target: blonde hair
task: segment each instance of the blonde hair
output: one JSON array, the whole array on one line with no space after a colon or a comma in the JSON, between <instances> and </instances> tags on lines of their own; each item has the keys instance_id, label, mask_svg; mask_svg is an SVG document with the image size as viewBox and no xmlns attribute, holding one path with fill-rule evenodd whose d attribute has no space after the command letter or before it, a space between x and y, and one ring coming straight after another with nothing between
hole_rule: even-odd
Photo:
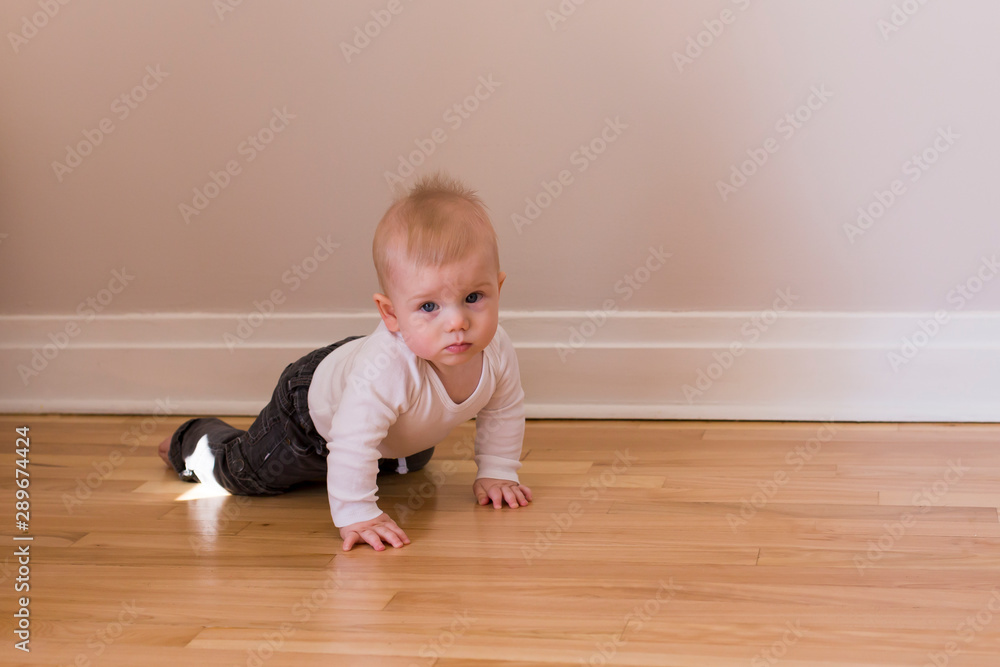
<instances>
[{"instance_id":1,"label":"blonde hair","mask_svg":"<svg viewBox=\"0 0 1000 667\"><path fill-rule=\"evenodd\" d=\"M393 265L400 260L408 260L416 266L440 266L484 249L491 254L499 272L498 243L496 233L483 203L474 190L443 174L439 173L420 178L408 192L394 201L378 224L373 241L373 258L380 287L383 293L388 294L387 289L392 280Z\"/></svg>"}]
</instances>

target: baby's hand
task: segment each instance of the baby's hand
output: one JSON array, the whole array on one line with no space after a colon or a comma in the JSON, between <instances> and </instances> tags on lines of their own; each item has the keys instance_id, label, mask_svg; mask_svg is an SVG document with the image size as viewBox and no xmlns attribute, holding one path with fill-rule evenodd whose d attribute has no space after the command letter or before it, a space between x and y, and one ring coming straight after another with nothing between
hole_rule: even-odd
<instances>
[{"instance_id":1,"label":"baby's hand","mask_svg":"<svg viewBox=\"0 0 1000 667\"><path fill-rule=\"evenodd\" d=\"M383 513L374 519L367 521L354 523L340 528L340 534L343 539L343 551L349 551L356 544L366 542L377 551L384 551L383 540L396 548L398 548L411 542L404 532L387 514Z\"/></svg>"},{"instance_id":2,"label":"baby's hand","mask_svg":"<svg viewBox=\"0 0 1000 667\"><path fill-rule=\"evenodd\" d=\"M511 508L528 505L532 498L531 489L514 481L489 478L479 478L474 482L473 489L479 504L485 505L492 501L494 508L502 508L505 498Z\"/></svg>"}]
</instances>

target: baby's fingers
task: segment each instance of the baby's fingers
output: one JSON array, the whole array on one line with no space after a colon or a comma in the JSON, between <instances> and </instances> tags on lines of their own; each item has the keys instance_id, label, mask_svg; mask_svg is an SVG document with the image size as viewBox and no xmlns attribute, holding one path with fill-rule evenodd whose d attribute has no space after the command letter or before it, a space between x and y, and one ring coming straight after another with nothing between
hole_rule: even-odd
<instances>
[{"instance_id":1,"label":"baby's fingers","mask_svg":"<svg viewBox=\"0 0 1000 667\"><path fill-rule=\"evenodd\" d=\"M353 546L361 541L361 538L358 533L354 532L350 532L344 540L342 549L345 551L350 551L353 547Z\"/></svg>"},{"instance_id":2,"label":"baby's fingers","mask_svg":"<svg viewBox=\"0 0 1000 667\"><path fill-rule=\"evenodd\" d=\"M375 529L371 528L361 531L361 536L371 547L377 551L381 551L385 549L383 544L381 535Z\"/></svg>"},{"instance_id":3,"label":"baby's fingers","mask_svg":"<svg viewBox=\"0 0 1000 667\"><path fill-rule=\"evenodd\" d=\"M519 484L518 486L510 487L520 506L525 506L529 504L531 500L531 492L529 488Z\"/></svg>"},{"instance_id":4,"label":"baby's fingers","mask_svg":"<svg viewBox=\"0 0 1000 667\"><path fill-rule=\"evenodd\" d=\"M409 543L409 539L402 533L401 529L396 528L385 525L378 525L366 533L370 532L375 534L370 537L366 535L366 540L376 551L380 551L384 550L383 542L390 544L395 548L399 548L403 546L404 542Z\"/></svg>"},{"instance_id":5,"label":"baby's fingers","mask_svg":"<svg viewBox=\"0 0 1000 667\"><path fill-rule=\"evenodd\" d=\"M474 491L478 504L483 505L487 504L490 500L490 499L485 489L478 483L474 485Z\"/></svg>"},{"instance_id":6,"label":"baby's fingers","mask_svg":"<svg viewBox=\"0 0 1000 667\"><path fill-rule=\"evenodd\" d=\"M503 488L499 486L495 486L488 489L489 498L492 502L494 508L502 508L503 504L504 494Z\"/></svg>"},{"instance_id":7,"label":"baby's fingers","mask_svg":"<svg viewBox=\"0 0 1000 667\"><path fill-rule=\"evenodd\" d=\"M505 486L503 489L503 494L508 503L511 508L517 508L523 505L527 505L528 501L524 497L519 487L520 486Z\"/></svg>"},{"instance_id":8,"label":"baby's fingers","mask_svg":"<svg viewBox=\"0 0 1000 667\"><path fill-rule=\"evenodd\" d=\"M394 547L400 547L411 542L403 530L394 523L390 526L386 526L386 530L388 531L389 541Z\"/></svg>"}]
</instances>

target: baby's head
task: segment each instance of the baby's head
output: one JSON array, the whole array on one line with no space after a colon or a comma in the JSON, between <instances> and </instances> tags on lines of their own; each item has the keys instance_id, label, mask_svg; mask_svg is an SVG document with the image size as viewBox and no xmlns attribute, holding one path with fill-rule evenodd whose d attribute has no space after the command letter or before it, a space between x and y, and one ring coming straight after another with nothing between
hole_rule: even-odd
<instances>
[{"instance_id":1,"label":"baby's head","mask_svg":"<svg viewBox=\"0 0 1000 667\"><path fill-rule=\"evenodd\" d=\"M478 252L485 252L491 257L495 271L499 271L498 245L495 231L483 204L475 192L454 180L439 174L420 179L407 194L396 199L386 212L376 230L373 243L373 256L380 287L387 295L398 282L396 273L401 265L408 264L420 267L438 267Z\"/></svg>"},{"instance_id":2,"label":"baby's head","mask_svg":"<svg viewBox=\"0 0 1000 667\"><path fill-rule=\"evenodd\" d=\"M373 256L381 292L373 296L389 331L401 333L407 345L418 356L432 362L440 371L442 366L456 366L478 358L478 354L492 339L497 327L499 292L506 275L499 269L498 245L495 231L483 204L474 191L447 177L438 175L420 179L409 192L391 205L376 229L373 245Z\"/></svg>"}]
</instances>

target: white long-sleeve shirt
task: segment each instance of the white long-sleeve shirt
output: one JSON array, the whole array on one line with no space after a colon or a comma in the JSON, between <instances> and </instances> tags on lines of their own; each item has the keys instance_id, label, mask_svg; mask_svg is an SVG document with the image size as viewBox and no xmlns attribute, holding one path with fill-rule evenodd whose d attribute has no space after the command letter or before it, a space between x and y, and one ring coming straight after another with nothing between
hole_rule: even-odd
<instances>
[{"instance_id":1,"label":"white long-sleeve shirt","mask_svg":"<svg viewBox=\"0 0 1000 667\"><path fill-rule=\"evenodd\" d=\"M399 333L390 332L382 322L371 335L345 343L328 355L317 367L308 391L309 412L318 433L326 439L328 451L328 491L332 518L337 527L373 519L382 513L376 504L378 458L404 458L440 443L455 426L476 416L475 459L478 468L477 479L484 477L517 481L524 430L524 406L516 355L509 337L500 326L484 352L481 379L473 394L459 405L452 401L432 365L409 350Z\"/></svg>"}]
</instances>

